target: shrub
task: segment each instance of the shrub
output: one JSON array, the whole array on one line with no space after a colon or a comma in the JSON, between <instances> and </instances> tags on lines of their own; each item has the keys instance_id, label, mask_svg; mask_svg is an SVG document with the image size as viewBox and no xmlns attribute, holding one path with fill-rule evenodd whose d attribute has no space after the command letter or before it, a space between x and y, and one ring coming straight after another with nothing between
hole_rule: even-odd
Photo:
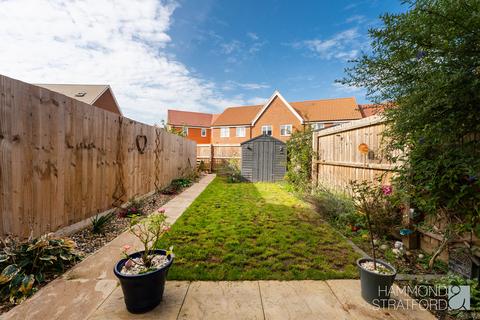
<instances>
[{"instance_id":1,"label":"shrub","mask_svg":"<svg viewBox=\"0 0 480 320\"><path fill-rule=\"evenodd\" d=\"M198 165L197 169L199 172L203 172L208 171L208 169L203 160L202 159Z\"/></svg>"},{"instance_id":2,"label":"shrub","mask_svg":"<svg viewBox=\"0 0 480 320\"><path fill-rule=\"evenodd\" d=\"M242 182L245 180L242 175L241 172L239 159L230 159L226 162L223 165L220 171L220 175L224 176L227 178L227 182L231 183L235 183Z\"/></svg>"},{"instance_id":3,"label":"shrub","mask_svg":"<svg viewBox=\"0 0 480 320\"><path fill-rule=\"evenodd\" d=\"M357 213L352 201L349 197L339 193L334 192L323 186L319 186L313 190L307 197L307 201L313 204L319 214L327 220L335 225L340 226L350 225L354 226L363 225L363 217Z\"/></svg>"},{"instance_id":4,"label":"shrub","mask_svg":"<svg viewBox=\"0 0 480 320\"><path fill-rule=\"evenodd\" d=\"M118 212L118 217L121 218L144 215L144 213L143 209L144 203L143 199L139 199L131 198L128 205L125 209L120 210L119 214Z\"/></svg>"},{"instance_id":5,"label":"shrub","mask_svg":"<svg viewBox=\"0 0 480 320\"><path fill-rule=\"evenodd\" d=\"M293 133L287 143L288 156L287 161L287 172L285 178L295 191L303 193L311 190L311 176L312 158L314 154L312 147L312 129L308 125L304 131L297 131Z\"/></svg>"},{"instance_id":6,"label":"shrub","mask_svg":"<svg viewBox=\"0 0 480 320\"><path fill-rule=\"evenodd\" d=\"M115 218L115 212L111 212L102 216L98 215L98 214L92 218L91 217L92 231L94 234L103 233L106 226L108 224Z\"/></svg>"},{"instance_id":7,"label":"shrub","mask_svg":"<svg viewBox=\"0 0 480 320\"><path fill-rule=\"evenodd\" d=\"M12 303L19 303L32 294L35 288L35 286L45 281L45 279L61 273L68 267L72 265L80 258L75 249L75 244L71 239L55 237L52 233L34 239L30 239L23 242L11 237L7 238L1 242L2 247L0 250L0 266L1 270L0 277L0 299L3 301L8 300Z\"/></svg>"},{"instance_id":8,"label":"shrub","mask_svg":"<svg viewBox=\"0 0 480 320\"><path fill-rule=\"evenodd\" d=\"M402 224L402 214L399 202L399 193L393 193L393 187L389 185L380 185L381 179L374 182L364 181L360 182L354 181L351 182L351 187L353 194L353 198L354 204L358 211L364 215L368 214L372 224L374 234L379 235L386 235L391 234L394 230L399 228Z\"/></svg>"},{"instance_id":9,"label":"shrub","mask_svg":"<svg viewBox=\"0 0 480 320\"><path fill-rule=\"evenodd\" d=\"M155 256L153 253L156 244L163 234L164 234L170 230L170 225L167 221L167 216L165 213L165 209L160 209L157 213L153 214L146 218L142 218L137 216L131 218L131 225L129 231L143 244L143 252L141 256L141 262L136 262L129 258L128 251L131 247L128 245L123 246L123 253L126 259L128 259L127 264L132 265L137 263L141 263L141 268L140 273L148 272L154 269L152 263L152 261ZM167 254L173 254L171 246Z\"/></svg>"},{"instance_id":10,"label":"shrub","mask_svg":"<svg viewBox=\"0 0 480 320\"><path fill-rule=\"evenodd\" d=\"M164 189L162 191L163 194L172 195L174 195L184 188L191 186L193 183L191 179L189 178L180 178L172 180L171 184Z\"/></svg>"}]
</instances>

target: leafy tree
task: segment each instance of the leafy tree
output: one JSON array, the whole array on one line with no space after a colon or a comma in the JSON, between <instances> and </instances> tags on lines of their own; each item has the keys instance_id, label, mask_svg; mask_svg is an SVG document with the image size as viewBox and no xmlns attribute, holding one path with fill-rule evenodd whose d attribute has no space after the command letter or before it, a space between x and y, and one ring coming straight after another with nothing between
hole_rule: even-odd
<instances>
[{"instance_id":1,"label":"leafy tree","mask_svg":"<svg viewBox=\"0 0 480 320\"><path fill-rule=\"evenodd\" d=\"M446 235L452 231L457 234L467 231L475 231L480 234L479 214L480 206L480 147L479 143L480 131L480 0L411 0L403 2L409 8L406 13L384 14L381 18L383 25L369 31L371 42L371 52L363 54L346 72L347 76L339 82L349 85L365 87L370 98L377 103L382 103L386 108L384 114L389 123L384 137L390 142L388 147L392 160L399 160L400 172L397 181L408 193L413 204L424 212L442 216L448 225Z\"/></svg>"}]
</instances>

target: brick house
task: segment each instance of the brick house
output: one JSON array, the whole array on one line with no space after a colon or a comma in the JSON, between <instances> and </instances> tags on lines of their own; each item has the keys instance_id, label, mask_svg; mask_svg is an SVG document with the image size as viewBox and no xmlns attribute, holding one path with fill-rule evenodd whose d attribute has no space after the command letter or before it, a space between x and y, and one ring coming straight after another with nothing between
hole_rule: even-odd
<instances>
[{"instance_id":1,"label":"brick house","mask_svg":"<svg viewBox=\"0 0 480 320\"><path fill-rule=\"evenodd\" d=\"M69 97L117 114L122 116L122 112L113 92L113 91L109 85L96 85L74 84L34 84L37 86L56 92L63 94Z\"/></svg>"},{"instance_id":2,"label":"brick house","mask_svg":"<svg viewBox=\"0 0 480 320\"><path fill-rule=\"evenodd\" d=\"M362 114L354 97L294 102L289 102L276 90L264 105L230 107L225 109L222 113L217 115L204 113L188 112L173 110L168 110L168 119L167 123L170 128L175 128L186 131L187 137L197 142L198 160L210 158L221 159L240 158L240 143L263 134L270 135L282 141L288 140L292 132L301 130L308 125L316 129L320 129L362 118ZM199 136L199 132L205 135Z\"/></svg>"},{"instance_id":3,"label":"brick house","mask_svg":"<svg viewBox=\"0 0 480 320\"><path fill-rule=\"evenodd\" d=\"M205 113L174 110L168 110L168 116L167 125L169 129L181 132L188 138L197 142L197 144L211 144L211 126L217 115L213 114Z\"/></svg>"}]
</instances>

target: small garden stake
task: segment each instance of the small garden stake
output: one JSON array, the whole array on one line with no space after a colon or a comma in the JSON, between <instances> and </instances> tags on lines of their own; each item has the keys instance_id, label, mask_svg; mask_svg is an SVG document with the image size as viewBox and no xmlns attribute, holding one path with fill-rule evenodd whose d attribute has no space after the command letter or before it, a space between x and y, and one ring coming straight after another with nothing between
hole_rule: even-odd
<instances>
[{"instance_id":1,"label":"small garden stake","mask_svg":"<svg viewBox=\"0 0 480 320\"><path fill-rule=\"evenodd\" d=\"M368 211L369 210L365 211L365 214L367 222L368 230L370 235L370 239L372 250L372 256L374 268L375 270L377 269L376 260L376 256L374 240L373 235L373 230L370 218L370 215Z\"/></svg>"}]
</instances>

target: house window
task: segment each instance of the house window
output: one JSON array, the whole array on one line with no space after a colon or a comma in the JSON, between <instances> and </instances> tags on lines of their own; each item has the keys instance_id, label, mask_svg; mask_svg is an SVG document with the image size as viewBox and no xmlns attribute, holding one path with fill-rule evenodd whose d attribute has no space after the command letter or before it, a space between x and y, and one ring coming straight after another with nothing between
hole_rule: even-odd
<instances>
[{"instance_id":1,"label":"house window","mask_svg":"<svg viewBox=\"0 0 480 320\"><path fill-rule=\"evenodd\" d=\"M290 124L286 124L288 125L281 125L280 128L280 135L283 136L290 136L292 132L292 125Z\"/></svg>"},{"instance_id":2,"label":"house window","mask_svg":"<svg viewBox=\"0 0 480 320\"><path fill-rule=\"evenodd\" d=\"M325 124L323 123L314 123L313 125L312 123L312 128L313 130L317 130L325 128Z\"/></svg>"},{"instance_id":3,"label":"house window","mask_svg":"<svg viewBox=\"0 0 480 320\"><path fill-rule=\"evenodd\" d=\"M188 136L188 128L184 126L182 129L182 133L184 136Z\"/></svg>"},{"instance_id":4,"label":"house window","mask_svg":"<svg viewBox=\"0 0 480 320\"><path fill-rule=\"evenodd\" d=\"M223 127L221 128L220 137L225 138L230 136L230 128L228 127Z\"/></svg>"},{"instance_id":5,"label":"house window","mask_svg":"<svg viewBox=\"0 0 480 320\"><path fill-rule=\"evenodd\" d=\"M270 125L265 125L263 126L262 127L262 134L270 136L272 135L272 126Z\"/></svg>"},{"instance_id":6,"label":"house window","mask_svg":"<svg viewBox=\"0 0 480 320\"><path fill-rule=\"evenodd\" d=\"M236 130L236 137L245 137L246 133L244 132L246 132L245 127L237 127Z\"/></svg>"},{"instance_id":7,"label":"house window","mask_svg":"<svg viewBox=\"0 0 480 320\"><path fill-rule=\"evenodd\" d=\"M201 128L201 137L206 137L207 133L207 129L205 128Z\"/></svg>"}]
</instances>

